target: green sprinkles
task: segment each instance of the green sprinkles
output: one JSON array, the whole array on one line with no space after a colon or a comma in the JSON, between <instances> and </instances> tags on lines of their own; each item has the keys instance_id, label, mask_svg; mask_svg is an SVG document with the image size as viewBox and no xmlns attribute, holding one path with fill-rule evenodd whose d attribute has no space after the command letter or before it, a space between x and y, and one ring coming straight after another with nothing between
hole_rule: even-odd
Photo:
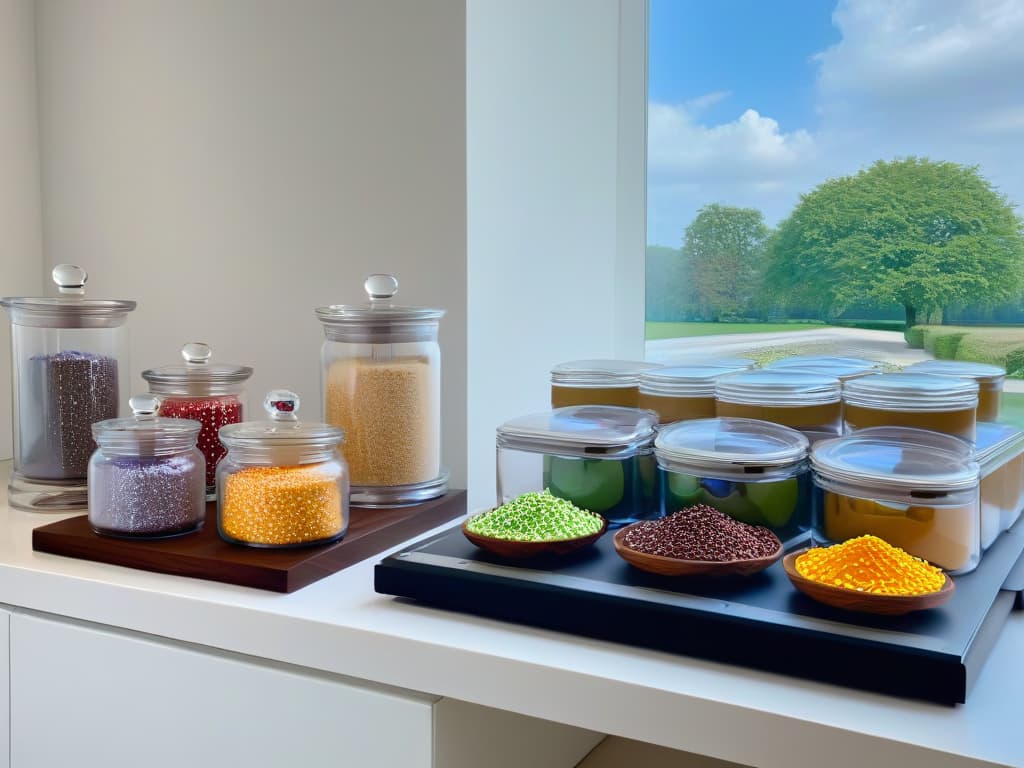
<instances>
[{"instance_id":1,"label":"green sprinkles","mask_svg":"<svg viewBox=\"0 0 1024 768\"><path fill-rule=\"evenodd\" d=\"M546 542L576 539L598 533L602 529L603 520L600 516L576 506L570 501L552 495L549 489L538 492L526 493L499 507L471 518L465 526L472 533L490 538L523 542Z\"/></svg>"}]
</instances>

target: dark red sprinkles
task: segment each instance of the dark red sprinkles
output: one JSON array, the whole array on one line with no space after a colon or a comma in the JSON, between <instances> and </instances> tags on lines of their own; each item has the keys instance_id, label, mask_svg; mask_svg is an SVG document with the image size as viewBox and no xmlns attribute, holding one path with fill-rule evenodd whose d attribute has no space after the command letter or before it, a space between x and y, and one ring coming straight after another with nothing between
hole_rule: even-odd
<instances>
[{"instance_id":1,"label":"dark red sprinkles","mask_svg":"<svg viewBox=\"0 0 1024 768\"><path fill-rule=\"evenodd\" d=\"M625 534L623 543L629 548L641 553L685 560L720 562L761 558L773 554L779 547L779 541L770 530L762 526L754 526L734 519L717 509L702 504L685 508L665 518L633 525Z\"/></svg>"}]
</instances>

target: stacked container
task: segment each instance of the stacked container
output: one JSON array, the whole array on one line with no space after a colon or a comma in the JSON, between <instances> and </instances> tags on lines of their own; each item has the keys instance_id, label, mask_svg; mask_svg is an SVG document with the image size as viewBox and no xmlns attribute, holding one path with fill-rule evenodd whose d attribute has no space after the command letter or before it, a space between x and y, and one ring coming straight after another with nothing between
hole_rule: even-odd
<instances>
[{"instance_id":1,"label":"stacked container","mask_svg":"<svg viewBox=\"0 0 1024 768\"><path fill-rule=\"evenodd\" d=\"M941 360L930 360L908 366L905 371L909 373L916 373L953 376L976 381L978 385L978 396L977 417L978 421L998 422L1000 401L1006 375L1005 370L996 366L979 363Z\"/></svg>"},{"instance_id":2,"label":"stacked container","mask_svg":"<svg viewBox=\"0 0 1024 768\"><path fill-rule=\"evenodd\" d=\"M779 360L767 365L766 370L784 370L805 372L832 377L844 382L881 372L881 365L876 362L858 358L844 357L810 356L796 356Z\"/></svg>"},{"instance_id":3,"label":"stacked container","mask_svg":"<svg viewBox=\"0 0 1024 768\"><path fill-rule=\"evenodd\" d=\"M1014 524L1019 518L1024 500L1024 431L1008 425L980 421L977 425L976 458L980 468L981 542L983 549L987 549L1001 533Z\"/></svg>"},{"instance_id":4,"label":"stacked container","mask_svg":"<svg viewBox=\"0 0 1024 768\"><path fill-rule=\"evenodd\" d=\"M735 417L767 421L800 430L812 441L841 434L841 386L839 380L833 376L785 370L752 370L721 377L716 380L716 415L720 417Z\"/></svg>"},{"instance_id":5,"label":"stacked container","mask_svg":"<svg viewBox=\"0 0 1024 768\"><path fill-rule=\"evenodd\" d=\"M975 437L978 384L975 380L918 373L892 373L865 377L847 382L843 388L843 408L844 430L847 434L863 428L886 426L904 426L947 433L973 442Z\"/></svg>"},{"instance_id":6,"label":"stacked container","mask_svg":"<svg viewBox=\"0 0 1024 768\"><path fill-rule=\"evenodd\" d=\"M655 364L636 361L612 360L579 360L558 364L551 371L551 408L558 408L579 405L604 405L628 407L638 407L641 373L662 367Z\"/></svg>"},{"instance_id":7,"label":"stacked container","mask_svg":"<svg viewBox=\"0 0 1024 768\"><path fill-rule=\"evenodd\" d=\"M641 374L639 382L639 407L657 412L662 424L689 419L715 417L715 383L718 378L731 372L731 369L706 365L692 366L652 369Z\"/></svg>"}]
</instances>

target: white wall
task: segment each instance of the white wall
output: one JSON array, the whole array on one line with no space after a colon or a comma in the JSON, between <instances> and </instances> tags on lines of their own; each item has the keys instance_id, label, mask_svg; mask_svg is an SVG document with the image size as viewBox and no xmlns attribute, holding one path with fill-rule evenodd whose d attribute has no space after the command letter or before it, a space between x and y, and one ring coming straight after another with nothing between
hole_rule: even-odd
<instances>
[{"instance_id":1,"label":"white wall","mask_svg":"<svg viewBox=\"0 0 1024 768\"><path fill-rule=\"evenodd\" d=\"M0 296L36 294L41 290L41 233L33 4L31 0L0 0ZM4 313L0 313L0 448L0 460L12 456L10 325Z\"/></svg>"},{"instance_id":2,"label":"white wall","mask_svg":"<svg viewBox=\"0 0 1024 768\"><path fill-rule=\"evenodd\" d=\"M138 370L175 361L183 341L206 340L220 360L254 365L249 402L257 406L268 387L288 386L303 396L305 418L320 418L318 349L323 335L312 309L319 304L363 301L362 280L372 270L398 274L401 303L448 308L441 330L444 375L444 457L458 486L465 484L466 321L465 168L465 4L459 0L343 0L92 0L85 2L37 1L37 22L46 262L75 261L90 271L90 295L138 299L139 308L130 319L135 388L144 388Z\"/></svg>"},{"instance_id":3,"label":"white wall","mask_svg":"<svg viewBox=\"0 0 1024 768\"><path fill-rule=\"evenodd\" d=\"M549 408L549 369L556 363L572 359L614 356L641 359L643 351L645 73L644 0L467 0L467 116L469 421L468 448L471 505L481 507L495 503L494 428L505 419ZM620 112L620 104L636 112Z\"/></svg>"}]
</instances>

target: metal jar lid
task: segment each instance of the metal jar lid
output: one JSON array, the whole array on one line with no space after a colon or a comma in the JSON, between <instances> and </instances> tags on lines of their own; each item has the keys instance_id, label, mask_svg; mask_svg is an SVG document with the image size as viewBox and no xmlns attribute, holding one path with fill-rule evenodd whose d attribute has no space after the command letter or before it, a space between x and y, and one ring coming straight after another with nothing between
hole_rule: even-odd
<instances>
[{"instance_id":1,"label":"metal jar lid","mask_svg":"<svg viewBox=\"0 0 1024 768\"><path fill-rule=\"evenodd\" d=\"M998 366L964 361L940 360L927 360L907 366L904 371L910 373L922 373L943 375L974 379L981 384L1001 384L1005 378L1006 370Z\"/></svg>"},{"instance_id":2,"label":"metal jar lid","mask_svg":"<svg viewBox=\"0 0 1024 768\"><path fill-rule=\"evenodd\" d=\"M127 313L135 309L137 305L135 301L125 300L101 300L84 298L88 276L85 270L75 265L61 263L52 270L52 278L62 296L56 297L5 297L0 300L0 306L6 308L14 325L49 328L111 328L123 325Z\"/></svg>"},{"instance_id":3,"label":"metal jar lid","mask_svg":"<svg viewBox=\"0 0 1024 768\"><path fill-rule=\"evenodd\" d=\"M692 365L654 369L641 373L639 381L639 392L647 394L668 397L713 398L715 393L715 384L717 379L734 371L735 369L706 365Z\"/></svg>"},{"instance_id":4,"label":"metal jar lid","mask_svg":"<svg viewBox=\"0 0 1024 768\"><path fill-rule=\"evenodd\" d=\"M394 343L436 341L439 327L439 320L446 314L443 309L396 306L391 302L398 290L398 278L388 274L372 274L364 281L364 288L370 301L363 305L333 305L316 308L316 315L323 325L325 335L328 340L355 343Z\"/></svg>"},{"instance_id":5,"label":"metal jar lid","mask_svg":"<svg viewBox=\"0 0 1024 768\"><path fill-rule=\"evenodd\" d=\"M220 363L214 364L209 362L213 351L208 345L198 342L189 342L182 347L181 354L185 364L170 365L143 371L141 375L149 383L151 391L155 394L205 396L232 394L240 391L241 385L251 377L253 371L251 367Z\"/></svg>"},{"instance_id":6,"label":"metal jar lid","mask_svg":"<svg viewBox=\"0 0 1024 768\"><path fill-rule=\"evenodd\" d=\"M881 372L883 364L876 362L858 358L817 356L797 356L778 360L766 366L766 370L789 370L813 373L829 376L844 381Z\"/></svg>"},{"instance_id":7,"label":"metal jar lid","mask_svg":"<svg viewBox=\"0 0 1024 768\"><path fill-rule=\"evenodd\" d=\"M979 384L974 380L941 375L918 373L890 373L868 376L845 382L843 389L843 401L850 405L878 410L921 412L930 412L960 410L977 407Z\"/></svg>"},{"instance_id":8,"label":"metal jar lid","mask_svg":"<svg viewBox=\"0 0 1024 768\"><path fill-rule=\"evenodd\" d=\"M589 359L565 362L554 366L551 371L551 383L559 386L596 388L601 387L620 388L638 386L641 374L646 371L661 368L658 364L636 361L609 359Z\"/></svg>"},{"instance_id":9,"label":"metal jar lid","mask_svg":"<svg viewBox=\"0 0 1024 768\"><path fill-rule=\"evenodd\" d=\"M833 376L797 371L763 369L740 372L721 377L716 382L716 399L730 403L780 407L796 407L836 403L841 400L841 386L839 380Z\"/></svg>"},{"instance_id":10,"label":"metal jar lid","mask_svg":"<svg viewBox=\"0 0 1024 768\"><path fill-rule=\"evenodd\" d=\"M578 405L554 409L550 411L523 416L506 422L497 428L497 444L499 448L508 448L533 452L597 458L624 458L650 451L659 417L654 411L616 406Z\"/></svg>"}]
</instances>

